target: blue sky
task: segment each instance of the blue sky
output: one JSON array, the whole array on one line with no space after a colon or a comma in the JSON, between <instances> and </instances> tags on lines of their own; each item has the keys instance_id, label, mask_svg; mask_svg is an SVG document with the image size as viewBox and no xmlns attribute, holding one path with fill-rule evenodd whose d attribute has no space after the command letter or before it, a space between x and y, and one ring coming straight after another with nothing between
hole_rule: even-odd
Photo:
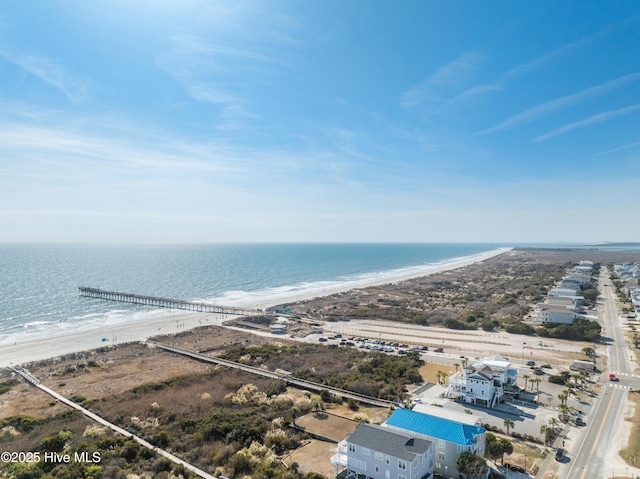
<instances>
[{"instance_id":1,"label":"blue sky","mask_svg":"<svg viewBox=\"0 0 640 479\"><path fill-rule=\"evenodd\" d=\"M353 241L559 242L640 241L640 3L629 1L403 1L352 0L262 1L140 0L46 1L1 3L0 14L0 241L158 242Z\"/></svg>"}]
</instances>

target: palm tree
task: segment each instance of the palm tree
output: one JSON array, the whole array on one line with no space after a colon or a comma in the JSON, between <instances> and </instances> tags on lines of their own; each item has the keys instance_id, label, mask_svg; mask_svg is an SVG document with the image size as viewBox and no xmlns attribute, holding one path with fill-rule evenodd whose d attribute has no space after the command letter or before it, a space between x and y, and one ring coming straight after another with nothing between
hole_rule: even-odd
<instances>
[{"instance_id":1,"label":"palm tree","mask_svg":"<svg viewBox=\"0 0 640 479\"><path fill-rule=\"evenodd\" d=\"M561 405L565 405L568 398L568 390L565 390L561 393L557 395L558 399L560 399L561 403Z\"/></svg>"},{"instance_id":2,"label":"palm tree","mask_svg":"<svg viewBox=\"0 0 640 479\"><path fill-rule=\"evenodd\" d=\"M524 391L525 390L526 392L527 387L527 383L530 377L528 374L524 374L523 377L525 381Z\"/></svg>"},{"instance_id":3,"label":"palm tree","mask_svg":"<svg viewBox=\"0 0 640 479\"><path fill-rule=\"evenodd\" d=\"M533 384L537 385L536 386L536 391L537 395L536 398L536 402L539 402L539 384L541 381L542 380L538 378L534 378L529 381L532 383L532 390L533 388Z\"/></svg>"},{"instance_id":4,"label":"palm tree","mask_svg":"<svg viewBox=\"0 0 640 479\"><path fill-rule=\"evenodd\" d=\"M563 404L561 404L558 409L559 409L561 413L561 417L560 418L562 422L566 422L568 421L568 417L569 408L567 405Z\"/></svg>"},{"instance_id":5,"label":"palm tree","mask_svg":"<svg viewBox=\"0 0 640 479\"><path fill-rule=\"evenodd\" d=\"M510 429L514 427L515 425L514 421L508 418L505 418L503 422L504 425L506 429L506 434L509 435L510 431Z\"/></svg>"},{"instance_id":6,"label":"palm tree","mask_svg":"<svg viewBox=\"0 0 640 479\"><path fill-rule=\"evenodd\" d=\"M300 408L297 406L295 405L290 408L290 412L292 417L292 422L293 426L296 426L295 422L296 418L301 412Z\"/></svg>"},{"instance_id":7,"label":"palm tree","mask_svg":"<svg viewBox=\"0 0 640 479\"><path fill-rule=\"evenodd\" d=\"M438 380L438 384L446 384L445 379L446 381L447 374L446 372L442 370L438 370L437 373Z\"/></svg>"},{"instance_id":8,"label":"palm tree","mask_svg":"<svg viewBox=\"0 0 640 479\"><path fill-rule=\"evenodd\" d=\"M582 379L582 375L580 373L576 373L572 375L574 382L575 388L578 388L578 380L581 379Z\"/></svg>"},{"instance_id":9,"label":"palm tree","mask_svg":"<svg viewBox=\"0 0 640 479\"><path fill-rule=\"evenodd\" d=\"M546 447L548 442L551 442L555 433L555 429L551 427L546 425L542 425L540 428L540 431L544 438L544 447Z\"/></svg>"},{"instance_id":10,"label":"palm tree","mask_svg":"<svg viewBox=\"0 0 640 479\"><path fill-rule=\"evenodd\" d=\"M555 430L558 424L558 420L555 418L553 417L549 419L549 423L551 427Z\"/></svg>"},{"instance_id":11,"label":"palm tree","mask_svg":"<svg viewBox=\"0 0 640 479\"><path fill-rule=\"evenodd\" d=\"M454 363L455 369L457 374L458 370L458 369L460 365L459 363Z\"/></svg>"},{"instance_id":12,"label":"palm tree","mask_svg":"<svg viewBox=\"0 0 640 479\"><path fill-rule=\"evenodd\" d=\"M469 359L465 357L462 357L461 359L462 367L465 369L469 361Z\"/></svg>"},{"instance_id":13,"label":"palm tree","mask_svg":"<svg viewBox=\"0 0 640 479\"><path fill-rule=\"evenodd\" d=\"M311 407L313 411L317 414L321 411L325 411L325 404L323 400L318 396L314 396L311 400Z\"/></svg>"}]
</instances>

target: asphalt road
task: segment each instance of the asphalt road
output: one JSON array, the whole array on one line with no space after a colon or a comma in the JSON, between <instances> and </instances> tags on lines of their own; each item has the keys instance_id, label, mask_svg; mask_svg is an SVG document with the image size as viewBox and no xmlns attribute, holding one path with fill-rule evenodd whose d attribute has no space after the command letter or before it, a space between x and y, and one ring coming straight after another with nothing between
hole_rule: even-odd
<instances>
[{"instance_id":1,"label":"asphalt road","mask_svg":"<svg viewBox=\"0 0 640 479\"><path fill-rule=\"evenodd\" d=\"M610 465L607 458L618 443L618 429L625 406L629 387L637 387L638 381L631 373L623 331L619 320L615 299L607 270L603 268L600 280L602 299L604 307L603 322L607 341L608 371L603 371L601 382L603 386L602 393L592 411L588 426L584 428L577 451L573 457L570 452L566 460L565 466L561 468L559 478L580 479L600 477L609 477ZM613 382L609 381L609 370L615 372L620 380Z\"/></svg>"}]
</instances>

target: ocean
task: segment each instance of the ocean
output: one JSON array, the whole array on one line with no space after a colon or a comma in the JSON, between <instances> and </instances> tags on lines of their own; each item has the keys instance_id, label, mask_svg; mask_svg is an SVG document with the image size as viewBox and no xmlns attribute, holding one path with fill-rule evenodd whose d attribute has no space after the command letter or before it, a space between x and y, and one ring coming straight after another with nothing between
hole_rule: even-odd
<instances>
[{"instance_id":1,"label":"ocean","mask_svg":"<svg viewBox=\"0 0 640 479\"><path fill-rule=\"evenodd\" d=\"M503 244L218 244L196 245L80 245L0 244L0 344L19 342L120 323L164 317L175 311L81 297L78 291L80 285L116 291L179 299L203 301L219 305L232 306L296 294L306 294L346 285L355 287L372 281L393 280L406 273L471 257L507 246Z\"/></svg>"}]
</instances>

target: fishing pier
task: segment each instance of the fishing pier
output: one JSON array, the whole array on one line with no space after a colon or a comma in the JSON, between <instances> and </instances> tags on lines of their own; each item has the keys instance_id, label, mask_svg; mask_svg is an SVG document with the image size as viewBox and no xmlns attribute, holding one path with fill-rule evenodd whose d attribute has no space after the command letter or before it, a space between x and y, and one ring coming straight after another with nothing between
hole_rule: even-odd
<instances>
[{"instance_id":1,"label":"fishing pier","mask_svg":"<svg viewBox=\"0 0 640 479\"><path fill-rule=\"evenodd\" d=\"M207 303L158 297L104 290L90 287L79 287L80 295L84 297L88 297L112 301L123 302L142 305L146 306L185 310L197 312L236 315L246 316L264 314L262 310L256 309L255 310L215 305Z\"/></svg>"}]
</instances>

